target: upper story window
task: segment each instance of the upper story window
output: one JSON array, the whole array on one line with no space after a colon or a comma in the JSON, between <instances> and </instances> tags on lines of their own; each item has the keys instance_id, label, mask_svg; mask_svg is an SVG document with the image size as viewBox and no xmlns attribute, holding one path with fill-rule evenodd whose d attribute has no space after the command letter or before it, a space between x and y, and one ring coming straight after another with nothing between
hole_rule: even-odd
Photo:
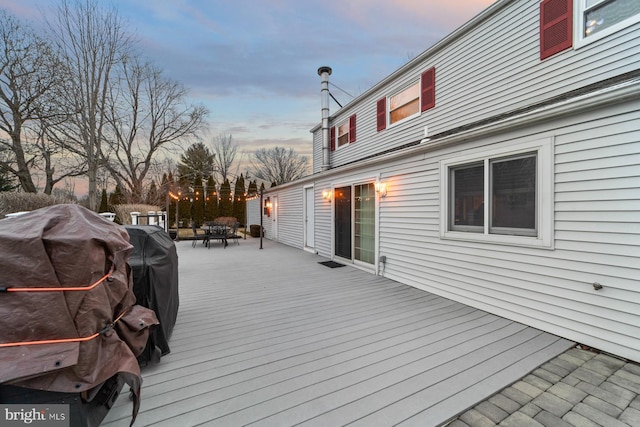
<instances>
[{"instance_id":1,"label":"upper story window","mask_svg":"<svg viewBox=\"0 0 640 427\"><path fill-rule=\"evenodd\" d=\"M423 112L435 107L435 67L432 67L422 73L419 81L390 96L378 100L376 105L377 127L377 132L386 129L387 124L392 125L400 123L411 118L419 115Z\"/></svg>"},{"instance_id":2,"label":"upper story window","mask_svg":"<svg viewBox=\"0 0 640 427\"><path fill-rule=\"evenodd\" d=\"M349 144L349 123L350 122L346 121L345 122L338 126L337 129L337 147L339 148L341 147Z\"/></svg>"},{"instance_id":3,"label":"upper story window","mask_svg":"<svg viewBox=\"0 0 640 427\"><path fill-rule=\"evenodd\" d=\"M576 41L578 44L583 43L588 43L603 37L640 21L640 1L636 0L576 0Z\"/></svg>"},{"instance_id":4,"label":"upper story window","mask_svg":"<svg viewBox=\"0 0 640 427\"><path fill-rule=\"evenodd\" d=\"M354 113L346 120L342 122L337 126L333 126L330 131L330 151L333 151L356 141L356 116Z\"/></svg>"},{"instance_id":5,"label":"upper story window","mask_svg":"<svg viewBox=\"0 0 640 427\"><path fill-rule=\"evenodd\" d=\"M420 113L420 86L418 81L416 83L398 93L389 97L389 124L392 125L402 121Z\"/></svg>"}]
</instances>

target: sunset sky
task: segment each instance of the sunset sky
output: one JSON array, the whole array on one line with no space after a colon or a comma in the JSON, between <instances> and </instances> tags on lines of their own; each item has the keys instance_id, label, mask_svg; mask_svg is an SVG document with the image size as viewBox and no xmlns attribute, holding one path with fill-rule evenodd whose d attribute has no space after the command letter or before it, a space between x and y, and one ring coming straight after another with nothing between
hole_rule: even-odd
<instances>
[{"instance_id":1,"label":"sunset sky","mask_svg":"<svg viewBox=\"0 0 640 427\"><path fill-rule=\"evenodd\" d=\"M128 23L130 31L136 34L144 55L162 68L169 77L179 81L189 88L191 97L209 108L209 127L202 141L207 143L220 133L231 134L241 150L251 154L257 147L292 146L299 154L311 156L311 128L320 122L320 79L317 73L318 67L328 65L334 70L330 82L345 91L332 87L331 92L343 105L360 94L466 22L495 1L491 0L329 0L321 1L287 0L103 0L105 5L113 4ZM16 16L37 23L57 2L53 0L0 0L0 6ZM337 111L337 103L330 110Z\"/></svg>"}]
</instances>

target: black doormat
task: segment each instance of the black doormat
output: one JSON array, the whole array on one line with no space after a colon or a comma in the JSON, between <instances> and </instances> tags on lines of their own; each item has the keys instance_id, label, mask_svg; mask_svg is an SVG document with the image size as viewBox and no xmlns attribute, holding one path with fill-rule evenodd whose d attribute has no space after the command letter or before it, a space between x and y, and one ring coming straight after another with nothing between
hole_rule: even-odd
<instances>
[{"instance_id":1,"label":"black doormat","mask_svg":"<svg viewBox=\"0 0 640 427\"><path fill-rule=\"evenodd\" d=\"M325 261L323 262L319 262L319 264L321 264L330 268L334 268L343 267L346 265L333 261Z\"/></svg>"}]
</instances>

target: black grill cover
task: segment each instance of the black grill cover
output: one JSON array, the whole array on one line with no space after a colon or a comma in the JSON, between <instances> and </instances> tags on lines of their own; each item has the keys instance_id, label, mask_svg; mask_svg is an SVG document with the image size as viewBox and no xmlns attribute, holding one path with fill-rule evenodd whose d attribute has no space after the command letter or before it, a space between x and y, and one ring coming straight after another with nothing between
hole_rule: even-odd
<instances>
[{"instance_id":1,"label":"black grill cover","mask_svg":"<svg viewBox=\"0 0 640 427\"><path fill-rule=\"evenodd\" d=\"M170 350L168 343L176 321L179 305L178 282L178 258L175 245L168 233L155 225L125 225L130 237L130 241L134 248L129 259L129 263L133 271L133 290L138 304L151 309L155 312L160 324L153 329L150 335L146 349L138 358L140 362L147 362L158 352L162 355L168 354Z\"/></svg>"}]
</instances>

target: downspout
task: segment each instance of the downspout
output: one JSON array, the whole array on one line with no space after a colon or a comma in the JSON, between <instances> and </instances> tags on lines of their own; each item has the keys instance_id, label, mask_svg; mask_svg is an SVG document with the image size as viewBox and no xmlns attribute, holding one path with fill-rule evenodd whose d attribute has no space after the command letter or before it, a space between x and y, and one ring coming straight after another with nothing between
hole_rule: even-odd
<instances>
[{"instance_id":1,"label":"downspout","mask_svg":"<svg viewBox=\"0 0 640 427\"><path fill-rule=\"evenodd\" d=\"M331 75L332 69L326 65L318 69L318 74L321 78L321 97L322 119L322 171L330 170L330 165L329 146L330 142L329 140L330 136L329 131L329 86L329 75Z\"/></svg>"}]
</instances>

